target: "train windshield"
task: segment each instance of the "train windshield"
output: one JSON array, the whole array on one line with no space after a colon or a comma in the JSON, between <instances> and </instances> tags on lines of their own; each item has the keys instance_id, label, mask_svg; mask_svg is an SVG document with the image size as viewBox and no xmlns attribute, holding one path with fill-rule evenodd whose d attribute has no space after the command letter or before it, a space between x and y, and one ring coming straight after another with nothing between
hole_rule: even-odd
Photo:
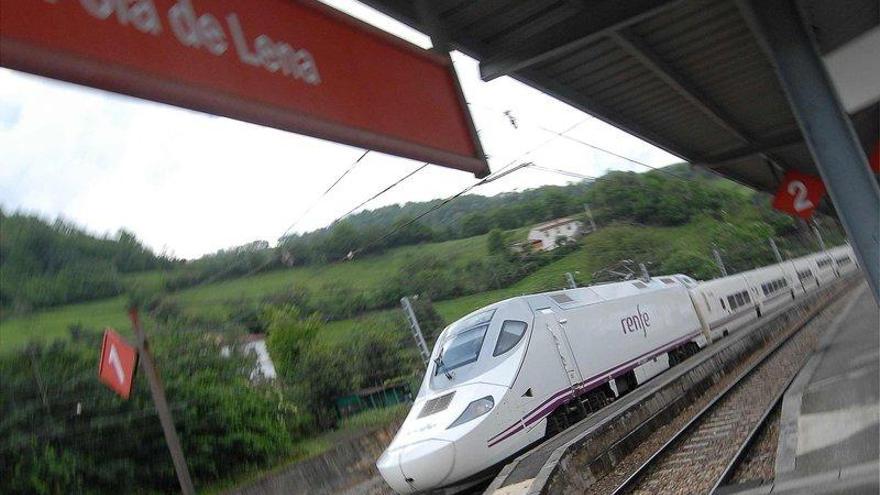
<instances>
[{"instance_id":1,"label":"train windshield","mask_svg":"<svg viewBox=\"0 0 880 495\"><path fill-rule=\"evenodd\" d=\"M470 317L455 324L451 330L449 339L443 343L440 351L435 359L434 376L441 374L449 374L455 369L477 361L490 323L495 310L491 310Z\"/></svg>"}]
</instances>

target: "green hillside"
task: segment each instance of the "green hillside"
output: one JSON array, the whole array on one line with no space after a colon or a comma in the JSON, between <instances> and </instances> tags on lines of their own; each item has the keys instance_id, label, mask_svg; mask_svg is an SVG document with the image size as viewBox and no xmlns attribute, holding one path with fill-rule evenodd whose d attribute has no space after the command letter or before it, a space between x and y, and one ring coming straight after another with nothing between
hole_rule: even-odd
<instances>
[{"instance_id":1,"label":"green hillside","mask_svg":"<svg viewBox=\"0 0 880 495\"><path fill-rule=\"evenodd\" d=\"M316 299L322 299L332 287L345 287L357 291L378 289L390 275L396 273L401 265L414 255L435 255L456 264L464 265L486 254L486 234L470 238L437 243L407 246L390 250L384 254L342 263L303 266L190 288L173 294L173 298L182 306L186 314L193 316L223 318L228 311L230 301L255 300L295 286L309 289ZM114 298L61 306L6 319L0 322L0 349L7 350L19 347L30 340L48 340L67 336L70 325L79 324L88 329L99 329L109 326L127 332L129 325L125 310L125 297ZM124 281L128 284L157 288L161 286L162 272L156 271L129 275ZM524 235L523 230L512 232L511 236Z\"/></svg>"}]
</instances>

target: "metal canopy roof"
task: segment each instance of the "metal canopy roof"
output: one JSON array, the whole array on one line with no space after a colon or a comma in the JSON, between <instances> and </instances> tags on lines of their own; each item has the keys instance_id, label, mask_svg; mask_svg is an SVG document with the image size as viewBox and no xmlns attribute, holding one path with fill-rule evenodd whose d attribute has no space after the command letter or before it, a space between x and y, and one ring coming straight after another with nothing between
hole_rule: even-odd
<instances>
[{"instance_id":1,"label":"metal canopy roof","mask_svg":"<svg viewBox=\"0 0 880 495\"><path fill-rule=\"evenodd\" d=\"M792 169L819 174L769 59L734 0L433 0L423 2L432 17L428 26L412 0L361 0L423 32L442 35L451 46L478 60L484 81L506 74L683 158L708 167L725 176L763 191L774 191L784 170ZM821 55L830 52L877 25L880 20L877 0L807 0L801 3L812 27ZM866 154L880 134L878 103L873 104L850 116Z\"/></svg>"}]
</instances>

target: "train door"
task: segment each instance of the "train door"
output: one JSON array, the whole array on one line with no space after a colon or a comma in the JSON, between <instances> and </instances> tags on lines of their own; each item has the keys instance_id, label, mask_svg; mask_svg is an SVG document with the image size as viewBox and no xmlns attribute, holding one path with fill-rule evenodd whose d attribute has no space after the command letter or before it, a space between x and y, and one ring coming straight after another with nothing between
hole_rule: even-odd
<instances>
[{"instance_id":1,"label":"train door","mask_svg":"<svg viewBox=\"0 0 880 495\"><path fill-rule=\"evenodd\" d=\"M573 391L580 385L582 379L574 357L572 349L565 332L564 327L567 322L565 318L560 317L550 309L543 309L539 312L543 314L543 325L549 333L558 361L564 372Z\"/></svg>"}]
</instances>

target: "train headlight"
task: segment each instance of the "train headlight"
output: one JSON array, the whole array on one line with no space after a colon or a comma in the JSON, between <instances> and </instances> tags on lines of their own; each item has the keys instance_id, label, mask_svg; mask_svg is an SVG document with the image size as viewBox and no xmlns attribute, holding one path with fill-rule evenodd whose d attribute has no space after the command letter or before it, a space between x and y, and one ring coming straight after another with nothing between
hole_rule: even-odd
<instances>
[{"instance_id":1,"label":"train headlight","mask_svg":"<svg viewBox=\"0 0 880 495\"><path fill-rule=\"evenodd\" d=\"M447 429L455 427L470 421L488 413L494 406L494 401L491 395L471 402L464 411Z\"/></svg>"}]
</instances>

